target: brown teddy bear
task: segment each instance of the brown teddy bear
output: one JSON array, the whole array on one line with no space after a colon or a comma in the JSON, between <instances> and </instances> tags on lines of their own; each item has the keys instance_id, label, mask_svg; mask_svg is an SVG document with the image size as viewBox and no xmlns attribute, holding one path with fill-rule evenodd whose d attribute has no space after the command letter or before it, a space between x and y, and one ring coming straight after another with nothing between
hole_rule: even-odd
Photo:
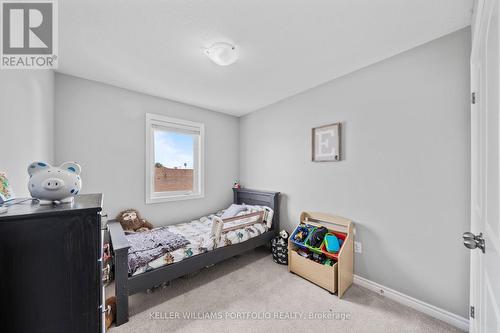
<instances>
[{"instance_id":1,"label":"brown teddy bear","mask_svg":"<svg viewBox=\"0 0 500 333\"><path fill-rule=\"evenodd\" d=\"M147 221L141 218L137 210L133 209L128 209L121 212L117 215L116 220L121 224L124 231L131 232L140 232L147 231L153 229L153 225Z\"/></svg>"}]
</instances>

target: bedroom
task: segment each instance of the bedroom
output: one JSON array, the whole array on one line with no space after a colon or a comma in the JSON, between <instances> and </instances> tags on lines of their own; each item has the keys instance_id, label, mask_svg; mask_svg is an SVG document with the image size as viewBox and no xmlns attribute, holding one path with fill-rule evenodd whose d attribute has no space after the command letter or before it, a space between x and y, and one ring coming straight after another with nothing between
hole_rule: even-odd
<instances>
[{"instance_id":1,"label":"bedroom","mask_svg":"<svg viewBox=\"0 0 500 333\"><path fill-rule=\"evenodd\" d=\"M215 331L314 331L341 330L347 332L500 332L498 176L498 0L256 1L48 1L2 1L0 92L2 201L0 208L0 241L4 275L2 304L10 321L2 321L1 332L89 332L106 330L107 320L112 322L109 332L203 331L208 324ZM307 225L317 229L300 229L313 235L324 226L339 248L328 254L324 234L317 246L293 243L299 227ZM287 233L282 245L284 265L272 261L282 229ZM149 243L148 256L132 259L132 244L141 253ZM61 187L66 191L63 197L52 196ZM171 239L167 246L158 247L162 239Z\"/></svg>"}]
</instances>

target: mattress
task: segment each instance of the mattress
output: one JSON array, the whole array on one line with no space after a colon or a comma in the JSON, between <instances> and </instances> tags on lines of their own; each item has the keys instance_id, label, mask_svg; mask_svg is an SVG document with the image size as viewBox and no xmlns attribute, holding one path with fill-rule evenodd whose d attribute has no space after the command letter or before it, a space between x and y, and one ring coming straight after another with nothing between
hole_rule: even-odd
<instances>
[{"instance_id":1,"label":"mattress","mask_svg":"<svg viewBox=\"0 0 500 333\"><path fill-rule=\"evenodd\" d=\"M239 224L247 224L238 229L238 222L233 221L228 223L232 230L227 232L223 232L220 239L216 239L212 233L212 221L215 216L219 217L224 213L222 211L188 222L162 227L175 234L181 235L188 240L189 244L170 252L166 253L135 270L132 275L137 275L163 266L182 261L187 258L213 250L222 247L243 242L264 233L269 229L272 218L272 211L269 215L269 208L260 206L249 206L248 210L239 214L240 217L250 213L263 210L267 212L263 221L248 225L248 220L243 219Z\"/></svg>"}]
</instances>

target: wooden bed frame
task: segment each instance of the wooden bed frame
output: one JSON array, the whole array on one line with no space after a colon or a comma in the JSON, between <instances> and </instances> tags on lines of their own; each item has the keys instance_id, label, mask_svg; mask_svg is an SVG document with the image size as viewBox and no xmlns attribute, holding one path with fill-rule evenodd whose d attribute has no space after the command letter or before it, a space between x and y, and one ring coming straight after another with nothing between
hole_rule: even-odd
<instances>
[{"instance_id":1,"label":"wooden bed frame","mask_svg":"<svg viewBox=\"0 0 500 333\"><path fill-rule=\"evenodd\" d=\"M273 192L244 189L233 189L234 199L234 204L242 204L267 206L274 210L272 226L269 231L240 243L214 249L214 250L185 259L179 262L164 266L133 276L128 275L128 250L130 246L121 225L116 221L108 221L108 227L113 255L115 274L116 318L116 326L126 323L129 317L128 306L128 296L137 293L196 271L252 249L269 243L280 231L279 216L279 192Z\"/></svg>"}]
</instances>

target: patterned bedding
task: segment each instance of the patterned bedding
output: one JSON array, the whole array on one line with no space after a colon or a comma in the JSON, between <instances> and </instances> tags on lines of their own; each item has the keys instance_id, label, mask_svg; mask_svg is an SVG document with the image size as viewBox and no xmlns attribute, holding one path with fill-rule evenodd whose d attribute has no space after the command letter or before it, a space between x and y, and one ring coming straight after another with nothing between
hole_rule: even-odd
<instances>
[{"instance_id":1,"label":"patterned bedding","mask_svg":"<svg viewBox=\"0 0 500 333\"><path fill-rule=\"evenodd\" d=\"M168 252L172 252L189 244L188 240L180 234L171 232L167 228L164 227L155 229L155 232L140 232L128 235L127 239L130 245L128 252L128 267L129 273L135 272L138 268L146 265L153 260Z\"/></svg>"},{"instance_id":2,"label":"patterned bedding","mask_svg":"<svg viewBox=\"0 0 500 333\"><path fill-rule=\"evenodd\" d=\"M204 253L220 247L240 243L257 236L267 231L271 224L273 212L268 207L258 206L247 206L248 210L237 215L242 216L251 213L261 211L265 211L264 219L263 223L259 222L237 229L222 233L221 238L216 240L212 232L212 219L216 216L220 217L224 211L220 211L216 213L189 222L161 227L161 229L167 230L172 233L177 234L185 238L190 243L173 251L165 253L144 265L136 268L132 275L137 275L147 271L180 261L198 254ZM233 229L239 225L248 222L246 218L241 221L226 223Z\"/></svg>"}]
</instances>

